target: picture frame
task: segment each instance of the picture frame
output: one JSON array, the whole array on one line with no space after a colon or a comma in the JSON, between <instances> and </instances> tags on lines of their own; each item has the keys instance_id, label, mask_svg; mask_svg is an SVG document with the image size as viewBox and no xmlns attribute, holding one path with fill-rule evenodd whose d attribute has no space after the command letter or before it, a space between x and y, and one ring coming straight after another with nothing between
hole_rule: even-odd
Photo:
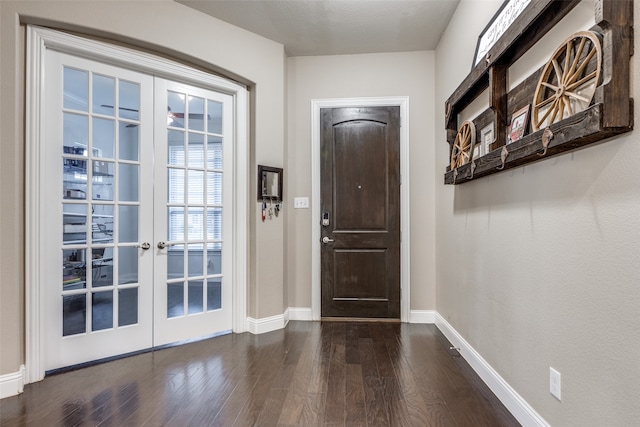
<instances>
[{"instance_id":1,"label":"picture frame","mask_svg":"<svg viewBox=\"0 0 640 427\"><path fill-rule=\"evenodd\" d=\"M258 201L273 201L278 203L283 201L283 169L281 168L266 166L262 165L258 165L258 190L257 197Z\"/></svg>"},{"instance_id":2,"label":"picture frame","mask_svg":"<svg viewBox=\"0 0 640 427\"><path fill-rule=\"evenodd\" d=\"M494 122L491 122L490 124L481 129L480 134L480 151L481 155L486 155L492 151L491 146L495 139L494 126Z\"/></svg>"},{"instance_id":3,"label":"picture frame","mask_svg":"<svg viewBox=\"0 0 640 427\"><path fill-rule=\"evenodd\" d=\"M526 134L529 118L530 103L513 113L510 124L507 144L511 143L520 139Z\"/></svg>"}]
</instances>

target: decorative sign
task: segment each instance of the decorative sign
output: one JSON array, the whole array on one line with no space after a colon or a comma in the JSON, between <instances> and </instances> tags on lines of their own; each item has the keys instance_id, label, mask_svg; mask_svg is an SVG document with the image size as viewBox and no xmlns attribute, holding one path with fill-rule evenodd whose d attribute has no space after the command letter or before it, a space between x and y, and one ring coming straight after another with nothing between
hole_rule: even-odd
<instances>
[{"instance_id":1,"label":"decorative sign","mask_svg":"<svg viewBox=\"0 0 640 427\"><path fill-rule=\"evenodd\" d=\"M503 3L500 9L479 37L476 52L474 66L478 64L481 60L485 59L487 53L513 23L516 19L529 4L532 0L508 0Z\"/></svg>"}]
</instances>

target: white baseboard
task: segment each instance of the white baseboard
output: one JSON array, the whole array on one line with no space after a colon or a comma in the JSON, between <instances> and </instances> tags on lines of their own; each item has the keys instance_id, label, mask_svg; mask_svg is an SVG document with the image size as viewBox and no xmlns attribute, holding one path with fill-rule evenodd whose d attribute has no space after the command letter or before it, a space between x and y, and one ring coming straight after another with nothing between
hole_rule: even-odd
<instances>
[{"instance_id":1,"label":"white baseboard","mask_svg":"<svg viewBox=\"0 0 640 427\"><path fill-rule=\"evenodd\" d=\"M286 311L284 314L272 316L266 318L256 319L249 317L247 319L247 328L250 333L255 334L261 334L277 330L282 329L287 326L288 320L288 315Z\"/></svg>"},{"instance_id":2,"label":"white baseboard","mask_svg":"<svg viewBox=\"0 0 640 427\"><path fill-rule=\"evenodd\" d=\"M549 423L532 408L482 357L440 314L435 312L435 323L438 328L451 343L454 347L459 348L459 353L467 362L511 413L524 427L550 427Z\"/></svg>"},{"instance_id":3,"label":"white baseboard","mask_svg":"<svg viewBox=\"0 0 640 427\"><path fill-rule=\"evenodd\" d=\"M290 307L286 310L288 311L289 320L306 321L313 321L312 313L312 309L309 307Z\"/></svg>"},{"instance_id":4,"label":"white baseboard","mask_svg":"<svg viewBox=\"0 0 640 427\"><path fill-rule=\"evenodd\" d=\"M0 377L0 399L17 395L23 392L24 385L25 381L25 366L21 364L19 371L13 373L2 375Z\"/></svg>"},{"instance_id":5,"label":"white baseboard","mask_svg":"<svg viewBox=\"0 0 640 427\"><path fill-rule=\"evenodd\" d=\"M436 312L433 310L411 310L409 317L409 323L424 324L431 324L435 323L435 318Z\"/></svg>"}]
</instances>

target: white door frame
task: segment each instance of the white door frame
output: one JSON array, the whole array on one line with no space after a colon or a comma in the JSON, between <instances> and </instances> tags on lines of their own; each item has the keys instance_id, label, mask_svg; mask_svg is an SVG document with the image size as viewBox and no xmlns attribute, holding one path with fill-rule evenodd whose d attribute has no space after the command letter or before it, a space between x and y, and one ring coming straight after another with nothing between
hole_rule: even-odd
<instances>
[{"instance_id":1,"label":"white door frame","mask_svg":"<svg viewBox=\"0 0 640 427\"><path fill-rule=\"evenodd\" d=\"M130 69L230 94L234 99L235 128L234 155L234 205L233 268L231 274L233 278L233 332L246 332L247 228L248 166L247 91L244 86L210 74L204 73L181 64L145 53L35 26L28 26L27 31L26 127L25 138L25 284L26 384L44 379L45 338L46 326L44 322L41 286L46 282L40 267L44 255L43 236L47 221L45 208L40 201L41 163L47 160L41 156L39 148L44 141L43 129L45 109L43 104L45 53L48 48Z\"/></svg>"},{"instance_id":2,"label":"white door frame","mask_svg":"<svg viewBox=\"0 0 640 427\"><path fill-rule=\"evenodd\" d=\"M320 200L320 108L396 106L400 107L400 166L401 182L400 207L401 235L400 256L401 294L400 321L409 322L410 306L410 240L409 171L409 97L375 97L373 98L316 99L311 101L311 138L312 146L311 150L312 164L312 268L312 320L321 320L321 275L320 256L321 248L320 239L321 235Z\"/></svg>"}]
</instances>

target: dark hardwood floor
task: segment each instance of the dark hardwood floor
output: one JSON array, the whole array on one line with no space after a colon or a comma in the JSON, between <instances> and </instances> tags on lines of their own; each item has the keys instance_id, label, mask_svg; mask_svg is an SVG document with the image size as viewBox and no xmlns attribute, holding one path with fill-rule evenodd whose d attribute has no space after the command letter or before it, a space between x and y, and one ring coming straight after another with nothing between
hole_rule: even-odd
<instances>
[{"instance_id":1,"label":"dark hardwood floor","mask_svg":"<svg viewBox=\"0 0 640 427\"><path fill-rule=\"evenodd\" d=\"M351 426L518 426L517 422L461 358L451 354L448 342L433 325L367 322L290 322L286 329L260 335L243 334L223 336L181 346L163 349L47 377L43 381L25 386L24 394L0 400L0 425L7 426Z\"/></svg>"}]
</instances>

